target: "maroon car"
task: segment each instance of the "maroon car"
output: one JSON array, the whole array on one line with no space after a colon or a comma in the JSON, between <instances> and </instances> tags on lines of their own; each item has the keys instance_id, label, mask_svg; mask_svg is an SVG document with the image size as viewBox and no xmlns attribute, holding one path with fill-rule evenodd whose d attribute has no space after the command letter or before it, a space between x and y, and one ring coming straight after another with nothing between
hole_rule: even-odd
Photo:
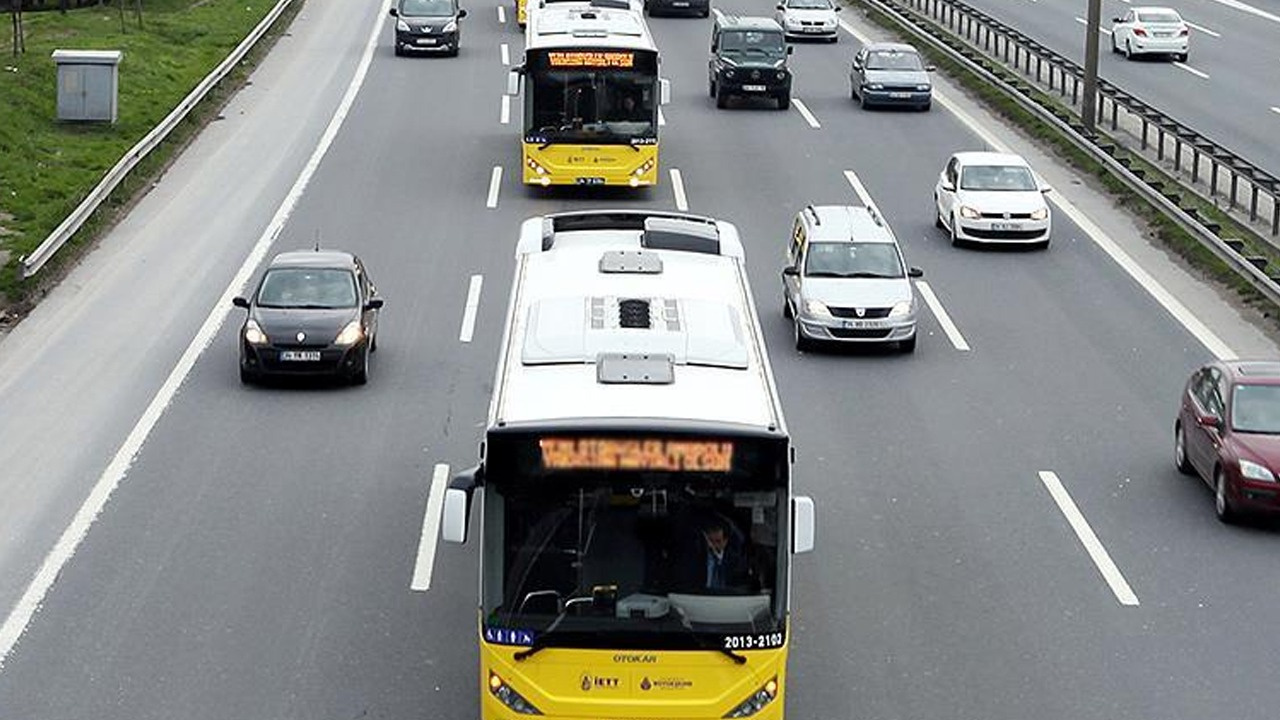
<instances>
[{"instance_id":1,"label":"maroon car","mask_svg":"<svg viewBox=\"0 0 1280 720\"><path fill-rule=\"evenodd\" d=\"M1175 428L1175 460L1179 470L1187 474L1197 474L1214 488L1216 515L1224 522L1232 522L1243 512L1280 512L1280 484L1276 481L1280 470L1280 361L1233 361L1210 362L1192 373L1183 392Z\"/></svg>"}]
</instances>

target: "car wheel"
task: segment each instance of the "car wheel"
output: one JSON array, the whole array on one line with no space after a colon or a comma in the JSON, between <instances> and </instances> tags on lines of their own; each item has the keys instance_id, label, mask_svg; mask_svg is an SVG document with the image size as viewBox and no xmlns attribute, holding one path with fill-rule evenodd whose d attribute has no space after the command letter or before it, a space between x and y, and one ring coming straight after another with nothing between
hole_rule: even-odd
<instances>
[{"instance_id":1,"label":"car wheel","mask_svg":"<svg viewBox=\"0 0 1280 720\"><path fill-rule=\"evenodd\" d=\"M398 44L394 45L394 55L398 57L402 57L406 54L402 47Z\"/></svg>"},{"instance_id":2,"label":"car wheel","mask_svg":"<svg viewBox=\"0 0 1280 720\"><path fill-rule=\"evenodd\" d=\"M1121 49L1119 48L1115 38L1114 33L1113 32L1111 39L1111 52L1114 54L1119 54Z\"/></svg>"},{"instance_id":3,"label":"car wheel","mask_svg":"<svg viewBox=\"0 0 1280 720\"><path fill-rule=\"evenodd\" d=\"M901 341L899 341L898 346L899 351L905 354L910 354L915 352L917 340L917 336L913 335L910 339Z\"/></svg>"},{"instance_id":4,"label":"car wheel","mask_svg":"<svg viewBox=\"0 0 1280 720\"><path fill-rule=\"evenodd\" d=\"M806 351L812 349L812 341L803 334L800 321L796 320L793 324L794 334L794 343L796 351Z\"/></svg>"},{"instance_id":5,"label":"car wheel","mask_svg":"<svg viewBox=\"0 0 1280 720\"><path fill-rule=\"evenodd\" d=\"M240 382L244 385L251 385L255 383L257 379L255 375L243 367L240 367L239 372Z\"/></svg>"},{"instance_id":6,"label":"car wheel","mask_svg":"<svg viewBox=\"0 0 1280 720\"><path fill-rule=\"evenodd\" d=\"M788 90L777 96L777 108L780 110L787 110L790 106L790 94Z\"/></svg>"},{"instance_id":7,"label":"car wheel","mask_svg":"<svg viewBox=\"0 0 1280 720\"><path fill-rule=\"evenodd\" d=\"M946 226L944 222L939 208L937 195L935 193L934 198L935 220L935 227L939 229L946 229Z\"/></svg>"},{"instance_id":8,"label":"car wheel","mask_svg":"<svg viewBox=\"0 0 1280 720\"><path fill-rule=\"evenodd\" d=\"M1047 250L1050 245L1050 240L1046 239L1035 244L1035 248L1041 250Z\"/></svg>"},{"instance_id":9,"label":"car wheel","mask_svg":"<svg viewBox=\"0 0 1280 720\"><path fill-rule=\"evenodd\" d=\"M931 107L931 101L927 101L921 105L920 104L919 110L922 112L926 112L930 111Z\"/></svg>"},{"instance_id":10,"label":"car wheel","mask_svg":"<svg viewBox=\"0 0 1280 720\"><path fill-rule=\"evenodd\" d=\"M367 347L362 358L360 368L352 375L351 379L352 385L363 385L367 384L369 378L370 360L370 351Z\"/></svg>"},{"instance_id":11,"label":"car wheel","mask_svg":"<svg viewBox=\"0 0 1280 720\"><path fill-rule=\"evenodd\" d=\"M710 8L708 4L708 7L702 10L699 17L706 18L710 16Z\"/></svg>"},{"instance_id":12,"label":"car wheel","mask_svg":"<svg viewBox=\"0 0 1280 720\"><path fill-rule=\"evenodd\" d=\"M859 96L859 104L861 109L865 110L869 108L869 104L865 95L865 92Z\"/></svg>"},{"instance_id":13,"label":"car wheel","mask_svg":"<svg viewBox=\"0 0 1280 720\"><path fill-rule=\"evenodd\" d=\"M957 221L954 215L951 218L949 230L950 242L953 247L961 247L962 242L957 233Z\"/></svg>"},{"instance_id":14,"label":"car wheel","mask_svg":"<svg viewBox=\"0 0 1280 720\"><path fill-rule=\"evenodd\" d=\"M458 57L460 50L460 46L456 45L450 49L447 53L448 57Z\"/></svg>"},{"instance_id":15,"label":"car wheel","mask_svg":"<svg viewBox=\"0 0 1280 720\"><path fill-rule=\"evenodd\" d=\"M851 80L850 87L850 99L856 101L858 98L856 88L856 84Z\"/></svg>"},{"instance_id":16,"label":"car wheel","mask_svg":"<svg viewBox=\"0 0 1280 720\"><path fill-rule=\"evenodd\" d=\"M708 82L709 96L715 99L716 95L716 84L714 80L709 78Z\"/></svg>"},{"instance_id":17,"label":"car wheel","mask_svg":"<svg viewBox=\"0 0 1280 720\"><path fill-rule=\"evenodd\" d=\"M1186 441L1185 432L1180 422L1175 425L1175 465L1180 473L1187 475L1192 475L1195 473L1194 468L1189 461L1186 450Z\"/></svg>"},{"instance_id":18,"label":"car wheel","mask_svg":"<svg viewBox=\"0 0 1280 720\"><path fill-rule=\"evenodd\" d=\"M376 331L375 334L371 337L370 344L370 352L375 352L378 350L377 337Z\"/></svg>"},{"instance_id":19,"label":"car wheel","mask_svg":"<svg viewBox=\"0 0 1280 720\"><path fill-rule=\"evenodd\" d=\"M789 319L793 319L793 313L789 302L785 292L783 296L782 309L782 314L784 318Z\"/></svg>"},{"instance_id":20,"label":"car wheel","mask_svg":"<svg viewBox=\"0 0 1280 720\"><path fill-rule=\"evenodd\" d=\"M839 42L839 37L838 32L837 34L832 36L829 40L830 44L835 44Z\"/></svg>"},{"instance_id":21,"label":"car wheel","mask_svg":"<svg viewBox=\"0 0 1280 720\"><path fill-rule=\"evenodd\" d=\"M715 99L716 108L726 108L728 105L728 93L724 92L722 88L717 85L714 95Z\"/></svg>"},{"instance_id":22,"label":"car wheel","mask_svg":"<svg viewBox=\"0 0 1280 720\"><path fill-rule=\"evenodd\" d=\"M1215 499L1215 514L1220 521L1227 524L1233 524L1237 519L1237 514L1227 494L1225 472L1219 467L1215 473L1214 491Z\"/></svg>"},{"instance_id":23,"label":"car wheel","mask_svg":"<svg viewBox=\"0 0 1280 720\"><path fill-rule=\"evenodd\" d=\"M1125 46L1124 53L1126 60L1133 60L1134 58L1131 41L1126 40Z\"/></svg>"},{"instance_id":24,"label":"car wheel","mask_svg":"<svg viewBox=\"0 0 1280 720\"><path fill-rule=\"evenodd\" d=\"M1189 53L1183 53L1176 56L1177 61L1184 63L1188 60Z\"/></svg>"}]
</instances>

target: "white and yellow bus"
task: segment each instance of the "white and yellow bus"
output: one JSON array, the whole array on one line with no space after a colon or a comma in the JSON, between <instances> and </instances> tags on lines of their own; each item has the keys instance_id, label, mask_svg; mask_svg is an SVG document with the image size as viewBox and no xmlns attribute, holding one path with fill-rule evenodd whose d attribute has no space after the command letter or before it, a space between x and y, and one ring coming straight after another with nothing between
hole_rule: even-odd
<instances>
[{"instance_id":1,"label":"white and yellow bus","mask_svg":"<svg viewBox=\"0 0 1280 720\"><path fill-rule=\"evenodd\" d=\"M469 530L480 539L479 667L481 718L494 720L534 714L552 718L782 718L785 700L792 556L814 546L813 500L793 495L790 469L794 455L767 357L736 228L730 223L682 213L602 210L534 217L522 224L515 275L480 464L454 477L445 493L441 528L446 542L465 543Z\"/></svg>"},{"instance_id":2,"label":"white and yellow bus","mask_svg":"<svg viewBox=\"0 0 1280 720\"><path fill-rule=\"evenodd\" d=\"M658 183L659 107L670 98L669 82L659 77L659 54L639 6L625 0L598 0L570 2L529 1L539 3L529 8L523 64L512 71L508 85L509 95L523 94L521 110L523 183L535 185L613 185L644 187Z\"/></svg>"}]
</instances>

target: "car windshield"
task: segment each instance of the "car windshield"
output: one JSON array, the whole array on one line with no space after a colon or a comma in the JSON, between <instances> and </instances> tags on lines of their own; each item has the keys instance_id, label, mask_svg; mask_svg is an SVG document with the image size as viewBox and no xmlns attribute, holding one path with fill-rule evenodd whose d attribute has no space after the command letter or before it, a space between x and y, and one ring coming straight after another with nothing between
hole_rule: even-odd
<instances>
[{"instance_id":1,"label":"car windshield","mask_svg":"<svg viewBox=\"0 0 1280 720\"><path fill-rule=\"evenodd\" d=\"M1138 22L1154 24L1177 24L1183 22L1178 14L1171 11L1144 11L1137 14Z\"/></svg>"},{"instance_id":2,"label":"car windshield","mask_svg":"<svg viewBox=\"0 0 1280 720\"><path fill-rule=\"evenodd\" d=\"M1274 385L1243 384L1235 386L1232 397L1231 426L1235 431L1245 433L1280 434L1280 386Z\"/></svg>"},{"instance_id":3,"label":"car windshield","mask_svg":"<svg viewBox=\"0 0 1280 720\"><path fill-rule=\"evenodd\" d=\"M723 33L720 39L720 48L722 52L732 54L761 55L780 58L785 56L785 44L781 33L757 31L728 31Z\"/></svg>"},{"instance_id":4,"label":"car windshield","mask_svg":"<svg viewBox=\"0 0 1280 720\"><path fill-rule=\"evenodd\" d=\"M960 188L964 190L981 191L1037 191L1036 181L1030 169L1024 166L1012 165L999 166L993 165L976 165L964 167L961 175Z\"/></svg>"},{"instance_id":5,"label":"car windshield","mask_svg":"<svg viewBox=\"0 0 1280 720\"><path fill-rule=\"evenodd\" d=\"M817 242L810 245L806 260L805 275L814 277L902 278L904 274L902 265L895 247L889 243L828 242Z\"/></svg>"},{"instance_id":6,"label":"car windshield","mask_svg":"<svg viewBox=\"0 0 1280 720\"><path fill-rule=\"evenodd\" d=\"M454 13L453 0L401 0L399 14L403 16L414 17L451 17Z\"/></svg>"},{"instance_id":7,"label":"car windshield","mask_svg":"<svg viewBox=\"0 0 1280 720\"><path fill-rule=\"evenodd\" d=\"M350 270L337 268L273 268L266 273L257 296L257 306L272 308L303 308L328 309L351 308L357 305L357 293L354 275Z\"/></svg>"},{"instance_id":8,"label":"car windshield","mask_svg":"<svg viewBox=\"0 0 1280 720\"><path fill-rule=\"evenodd\" d=\"M816 9L820 10L832 8L832 4L827 0L790 0L787 4L787 9Z\"/></svg>"},{"instance_id":9,"label":"car windshield","mask_svg":"<svg viewBox=\"0 0 1280 720\"><path fill-rule=\"evenodd\" d=\"M872 70L923 70L923 66L918 55L913 52L896 51L876 51L869 53L867 61L867 69Z\"/></svg>"}]
</instances>

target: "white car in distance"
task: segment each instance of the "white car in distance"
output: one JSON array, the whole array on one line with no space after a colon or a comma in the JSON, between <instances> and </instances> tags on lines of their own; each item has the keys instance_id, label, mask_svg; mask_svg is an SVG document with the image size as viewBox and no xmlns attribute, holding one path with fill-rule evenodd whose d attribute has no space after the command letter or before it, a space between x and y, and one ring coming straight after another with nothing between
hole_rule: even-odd
<instances>
[{"instance_id":1,"label":"white car in distance","mask_svg":"<svg viewBox=\"0 0 1280 720\"><path fill-rule=\"evenodd\" d=\"M953 245L957 246L968 243L1049 246L1051 231L1051 213L1044 195L1052 190L1032 169L1025 159L1015 154L987 152L961 152L951 156L939 176L934 192L936 226L948 231Z\"/></svg>"},{"instance_id":2,"label":"white car in distance","mask_svg":"<svg viewBox=\"0 0 1280 720\"><path fill-rule=\"evenodd\" d=\"M834 43L839 41L839 25L836 13L841 9L831 0L783 0L776 5L774 18L784 31L784 35L787 39L806 38L822 38Z\"/></svg>"},{"instance_id":3,"label":"white car in distance","mask_svg":"<svg viewBox=\"0 0 1280 720\"><path fill-rule=\"evenodd\" d=\"M1135 7L1130 9L1121 17L1113 18L1111 44L1113 53L1123 53L1130 61L1139 55L1172 55L1177 61L1185 62L1189 55L1189 27L1176 10L1165 7Z\"/></svg>"}]
</instances>

